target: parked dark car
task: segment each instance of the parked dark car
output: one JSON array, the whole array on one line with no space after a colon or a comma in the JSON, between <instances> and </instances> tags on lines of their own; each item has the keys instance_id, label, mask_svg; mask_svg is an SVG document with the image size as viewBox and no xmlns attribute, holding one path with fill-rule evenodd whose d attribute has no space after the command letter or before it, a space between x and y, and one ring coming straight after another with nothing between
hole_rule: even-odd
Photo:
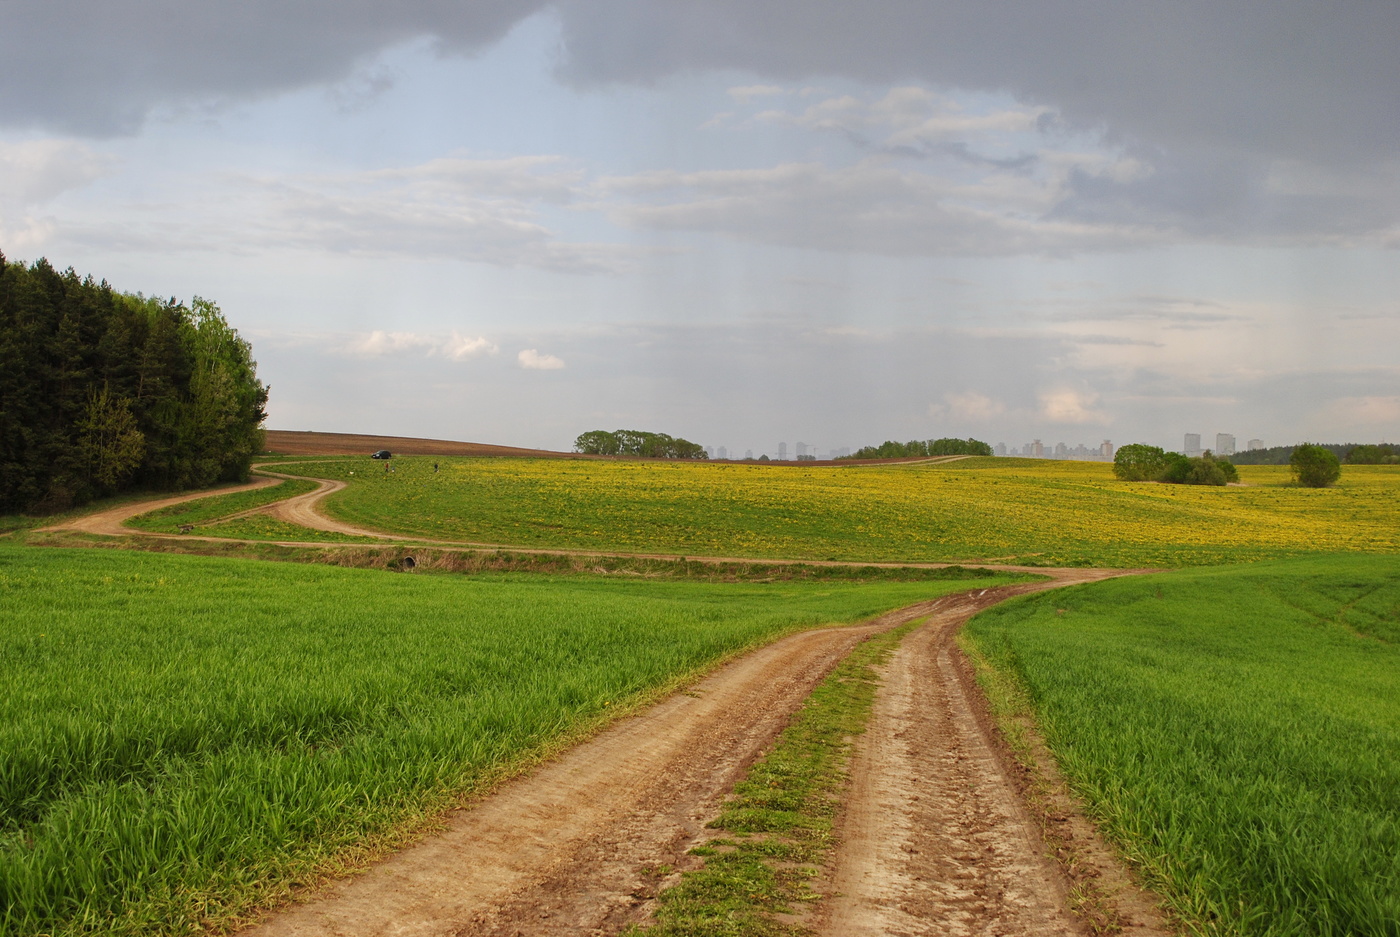
<instances>
[{"instance_id":1,"label":"parked dark car","mask_svg":"<svg viewBox=\"0 0 1400 937\"><path fill-rule=\"evenodd\" d=\"M372 459L385 460L392 458L392 453L388 450L381 449L373 453L371 457Z\"/></svg>"}]
</instances>

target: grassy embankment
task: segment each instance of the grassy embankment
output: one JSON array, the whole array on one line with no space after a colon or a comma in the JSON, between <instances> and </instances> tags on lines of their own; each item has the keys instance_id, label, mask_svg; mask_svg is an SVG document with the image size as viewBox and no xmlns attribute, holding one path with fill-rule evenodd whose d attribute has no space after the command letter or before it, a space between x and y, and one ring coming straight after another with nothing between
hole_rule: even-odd
<instances>
[{"instance_id":1,"label":"grassy embankment","mask_svg":"<svg viewBox=\"0 0 1400 937\"><path fill-rule=\"evenodd\" d=\"M1004 715L1033 714L1060 766L1110 836L1193 930L1216 935L1400 935L1400 649L1400 559L1385 557L1329 557L1125 579L1024 597L980 614L966 629L965 639L990 667L991 697L1004 702Z\"/></svg>"},{"instance_id":2,"label":"grassy embankment","mask_svg":"<svg viewBox=\"0 0 1400 937\"><path fill-rule=\"evenodd\" d=\"M1108 464L989 458L921 465L848 467L524 459L397 458L392 475L350 461L308 462L285 470L347 480L350 487L324 501L326 512L361 527L429 538L541 548L566 548L707 556L775 557L872 561L996 561L1031 564L1182 567L1330 552L1400 553L1400 466L1348 466L1338 487L1320 490L1292 487L1286 467L1241 467L1245 487L1211 488L1116 481Z\"/></svg>"},{"instance_id":3,"label":"grassy embankment","mask_svg":"<svg viewBox=\"0 0 1400 937\"><path fill-rule=\"evenodd\" d=\"M0 545L0 934L175 933L229 918L392 845L473 790L729 654L798 627L858 618L918 599L990 583L986 578L929 582L723 584L574 576L426 576L289 564L93 550L38 550Z\"/></svg>"}]
</instances>

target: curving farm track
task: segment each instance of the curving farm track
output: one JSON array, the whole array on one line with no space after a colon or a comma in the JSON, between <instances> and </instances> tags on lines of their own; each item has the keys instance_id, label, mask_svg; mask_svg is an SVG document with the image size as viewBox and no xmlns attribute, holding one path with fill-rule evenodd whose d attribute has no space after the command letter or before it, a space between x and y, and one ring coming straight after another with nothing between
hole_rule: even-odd
<instances>
[{"instance_id":1,"label":"curving farm track","mask_svg":"<svg viewBox=\"0 0 1400 937\"><path fill-rule=\"evenodd\" d=\"M796 634L734 660L686 690L596 736L448 818L445 830L349 879L335 884L247 930L248 937L613 934L649 919L654 884L645 869L691 867L688 850L700 841L727 794L825 675L865 636L928 616L886 662L869 729L857 742L838 830L839 846L818 890L828 896L808 925L824 935L1075 935L1089 932L1068 907L1072 884L1052 858L1022 800L1015 767L1005 755L953 634L974 613L1014 595L1108 578L1134 570L1035 569L1050 580L949 596L888 613L858 627L828 628ZM1122 933L1168 934L1149 897L1137 890L1081 817L1076 819L1092 876L1114 884ZM329 531L386 536L333 521L316 512L317 502L344 484L325 480L317 490L261 509L290 522ZM204 495L194 494L113 508L50 528L106 535L133 535L121 522L137 514ZM265 476L242 488L274 484Z\"/></svg>"}]
</instances>

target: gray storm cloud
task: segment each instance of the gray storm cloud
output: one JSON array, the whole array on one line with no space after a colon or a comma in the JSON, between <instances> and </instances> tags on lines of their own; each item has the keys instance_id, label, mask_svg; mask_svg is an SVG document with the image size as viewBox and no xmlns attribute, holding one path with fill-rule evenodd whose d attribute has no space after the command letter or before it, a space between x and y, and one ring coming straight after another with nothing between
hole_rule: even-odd
<instances>
[{"instance_id":1,"label":"gray storm cloud","mask_svg":"<svg viewBox=\"0 0 1400 937\"><path fill-rule=\"evenodd\" d=\"M938 86L999 91L1056 108L1065 120L1153 145L1216 148L1329 164L1393 160L1400 151L1400 58L1393 49L1400 32L1400 5L1388 0L1327 4L1289 0L1119 0L983 0L955 3L914 0L564 0L556 6L564 26L561 74L579 83L645 82L685 69L738 69L776 78L845 77L879 83L919 81ZM380 50L410 39L432 35L446 51L471 53L500 38L514 23L548 6L543 0L407 0L400 2L301 0L166 3L161 0L5 0L0 44L0 122L98 134L134 131L152 107L174 101L253 97L345 78Z\"/></svg>"},{"instance_id":2,"label":"gray storm cloud","mask_svg":"<svg viewBox=\"0 0 1400 937\"><path fill-rule=\"evenodd\" d=\"M400 0L391 4L367 0L194 0L176 3L153 0L6 0L0 6L0 123L97 136L130 133L138 130L154 107L247 99L342 80L387 47L419 37L436 36L445 51L472 52L498 39L516 22L544 5L526 0Z\"/></svg>"},{"instance_id":3,"label":"gray storm cloud","mask_svg":"<svg viewBox=\"0 0 1400 937\"><path fill-rule=\"evenodd\" d=\"M1077 127L1098 127L1151 144L1224 147L1323 162L1360 162L1400 154L1400 58L1393 50L1400 33L1400 5L1385 0L1334 5L1284 0L1219 3L1212 0L1062 0L982 0L954 3L919 0L759 0L591 0L564 5L568 75L580 82L643 81L686 68L731 68L791 79L836 75L878 83L921 81L935 85L1008 92L1027 102L1052 105Z\"/></svg>"}]
</instances>

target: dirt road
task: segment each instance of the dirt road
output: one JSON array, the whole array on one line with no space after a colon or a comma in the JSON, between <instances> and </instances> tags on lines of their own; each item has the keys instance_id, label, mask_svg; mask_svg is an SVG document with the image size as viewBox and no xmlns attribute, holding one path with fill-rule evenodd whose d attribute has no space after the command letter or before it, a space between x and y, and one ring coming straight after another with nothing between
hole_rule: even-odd
<instances>
[{"instance_id":1,"label":"dirt road","mask_svg":"<svg viewBox=\"0 0 1400 937\"><path fill-rule=\"evenodd\" d=\"M1069 882L1046 852L964 659L951 640L970 615L1012 595L1122 575L1124 571L1035 569L1054 579L947 597L888 614L862 627L826 629L794 635L736 660L681 694L623 722L450 818L449 829L249 931L249 937L612 934L648 919L655 880L646 879L645 869L688 867L689 855L728 792L827 672L864 636L930 614L930 622L906 637L887 663L869 730L858 742L838 835L840 846L820 891L828 894L813 922L824 935L1079 935L1081 925L1068 911ZM345 483L326 480L316 490L260 510L308 527L384 537L327 519L315 511L316 502ZM116 507L50 528L129 536L121 522L138 513L209 495L203 492ZM1124 932L1139 935L1166 934L1145 895L1129 895ZM1132 891L1108 851L1092 841L1088 850L1114 888ZM275 484L276 478L262 477L228 492Z\"/></svg>"},{"instance_id":2,"label":"dirt road","mask_svg":"<svg viewBox=\"0 0 1400 937\"><path fill-rule=\"evenodd\" d=\"M951 596L890 613L865 626L803 632L751 653L639 716L630 718L450 819L448 830L311 900L276 916L242 937L274 937L613 934L650 916L648 868L683 868L696 860L686 855L744 770L767 746L822 677L864 636L932 613L931 623L911 634L889 665L888 686L858 759L834 885L839 891L821 925L825 934L1076 934L1076 926L1065 908L1065 887L1053 865L1039 857L1037 840L991 757L967 750L966 734L979 730L973 717L957 705L959 677L935 654L932 668L920 664L968 616L1011 595L1112 575L1101 571L1067 571L1055 580ZM952 713L916 714L911 708L927 704L924 681L933 681L932 696L954 700ZM922 720L933 722L932 734L906 727ZM922 823L953 824L949 830L919 830Z\"/></svg>"},{"instance_id":3,"label":"dirt road","mask_svg":"<svg viewBox=\"0 0 1400 937\"><path fill-rule=\"evenodd\" d=\"M866 626L805 631L750 653L640 715L622 721L531 774L510 783L478 805L451 818L448 830L246 933L245 937L489 935L615 934L628 923L647 919L645 868L687 865L687 852L719 809L722 799L825 674L864 636L918 618L948 598L889 613Z\"/></svg>"},{"instance_id":4,"label":"dirt road","mask_svg":"<svg viewBox=\"0 0 1400 937\"><path fill-rule=\"evenodd\" d=\"M872 935L1078 935L1082 924L1068 911L1069 882L1047 853L1034 820L1027 814L1012 768L997 741L968 663L952 641L959 626L985 603L968 600L946 608L903 641L884 667L871 724L858 743L851 767L850 786L837 834L841 842L828 886L830 897L822 906L819 933L833 937ZM1166 934L1148 910L1151 902L1134 896L1121 907L1125 934ZM1109 578L1113 571L1063 572L1057 585ZM1095 860L1106 864L1097 876L1127 883L1107 852L1097 849Z\"/></svg>"},{"instance_id":5,"label":"dirt road","mask_svg":"<svg viewBox=\"0 0 1400 937\"><path fill-rule=\"evenodd\" d=\"M319 486L312 491L280 501L261 509L261 511L281 521L312 529L356 536L367 536L390 540L407 540L408 538L361 528L329 518L316 509L318 503L325 497L347 487L347 483L341 480L314 479ZM306 477L278 473L264 466L258 466L259 471L281 478L292 479Z\"/></svg>"},{"instance_id":6,"label":"dirt road","mask_svg":"<svg viewBox=\"0 0 1400 937\"><path fill-rule=\"evenodd\" d=\"M125 536L136 532L124 526L125 522L133 517L169 506L203 498L262 488L280 483L280 479L258 475L245 484L229 486L212 490L204 490L173 496L136 502L128 502L87 515L66 520L57 524L39 528L40 531L70 531L111 536Z\"/></svg>"}]
</instances>

